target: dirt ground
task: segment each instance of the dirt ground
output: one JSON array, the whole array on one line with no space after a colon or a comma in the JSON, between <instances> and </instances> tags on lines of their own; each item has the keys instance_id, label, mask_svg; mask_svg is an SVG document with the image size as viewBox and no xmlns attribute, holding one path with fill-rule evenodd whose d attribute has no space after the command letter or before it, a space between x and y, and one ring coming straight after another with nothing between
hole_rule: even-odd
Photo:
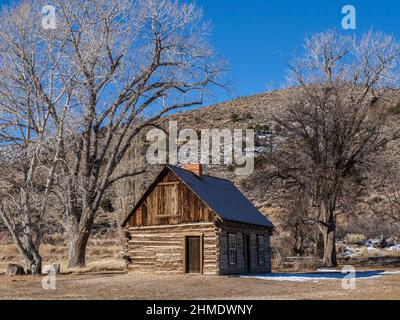
<instances>
[{"instance_id":1,"label":"dirt ground","mask_svg":"<svg viewBox=\"0 0 400 320\"><path fill-rule=\"evenodd\" d=\"M400 274L385 275L380 278L358 280L356 290L342 290L342 280L332 280L313 282L289 282L269 281L257 279L247 279L235 277L178 276L160 276L137 274L121 274L104 273L100 274L62 275L57 277L56 290L43 290L41 285L42 277L22 277L12 278L0 275L0 299L48 299L52 300L63 299L73 300L78 299L106 299L175 300L191 299L196 300L285 300L302 299L323 300L341 299L351 300L355 299L370 300L386 299L395 300L400 299Z\"/></svg>"}]
</instances>

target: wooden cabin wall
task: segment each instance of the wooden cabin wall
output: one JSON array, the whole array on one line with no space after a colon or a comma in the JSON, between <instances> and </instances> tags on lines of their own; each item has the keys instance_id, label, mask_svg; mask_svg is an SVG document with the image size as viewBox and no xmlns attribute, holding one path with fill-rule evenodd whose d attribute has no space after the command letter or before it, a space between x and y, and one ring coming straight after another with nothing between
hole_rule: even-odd
<instances>
[{"instance_id":1,"label":"wooden cabin wall","mask_svg":"<svg viewBox=\"0 0 400 320\"><path fill-rule=\"evenodd\" d=\"M245 226L236 226L233 224L224 224L218 228L218 236L219 240L218 244L219 258L219 270L221 275L230 275L252 273L270 273L272 269L271 256L270 233L267 229ZM228 233L237 234L237 261L236 265L229 265L228 244ZM258 263L257 240L257 235L263 235L265 239L265 252L264 256L265 258L264 265L260 266ZM247 273L244 256L244 236L246 235L250 236L250 253L251 269Z\"/></svg>"},{"instance_id":2,"label":"wooden cabin wall","mask_svg":"<svg viewBox=\"0 0 400 320\"><path fill-rule=\"evenodd\" d=\"M201 201L186 185L179 181L178 177L173 172L169 172L159 183L157 187L150 193L144 203L132 217L129 224L131 227L148 226L173 225L202 222L213 222L215 215L212 210ZM173 190L172 192L167 190Z\"/></svg>"},{"instance_id":3,"label":"wooden cabin wall","mask_svg":"<svg viewBox=\"0 0 400 320\"><path fill-rule=\"evenodd\" d=\"M217 227L212 223L198 223L192 224L173 226L161 226L134 228L129 228L131 239L128 243L128 255L132 259L132 263L129 267L129 271L156 274L163 274L167 275L174 274L185 274L184 265L184 249L185 237L190 236L201 236L203 240L202 245L203 274L208 275L218 275L217 245L218 241L217 234Z\"/></svg>"}]
</instances>

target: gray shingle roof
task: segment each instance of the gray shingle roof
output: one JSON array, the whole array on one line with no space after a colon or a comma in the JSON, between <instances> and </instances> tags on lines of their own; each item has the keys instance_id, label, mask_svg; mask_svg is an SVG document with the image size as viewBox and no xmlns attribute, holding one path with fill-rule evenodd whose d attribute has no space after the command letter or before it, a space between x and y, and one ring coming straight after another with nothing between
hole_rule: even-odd
<instances>
[{"instance_id":1,"label":"gray shingle roof","mask_svg":"<svg viewBox=\"0 0 400 320\"><path fill-rule=\"evenodd\" d=\"M245 223L273 228L273 224L264 216L259 211L235 186L231 181L208 176L197 177L194 173L174 166L169 166L170 169L199 197L224 220L229 221Z\"/></svg>"}]
</instances>

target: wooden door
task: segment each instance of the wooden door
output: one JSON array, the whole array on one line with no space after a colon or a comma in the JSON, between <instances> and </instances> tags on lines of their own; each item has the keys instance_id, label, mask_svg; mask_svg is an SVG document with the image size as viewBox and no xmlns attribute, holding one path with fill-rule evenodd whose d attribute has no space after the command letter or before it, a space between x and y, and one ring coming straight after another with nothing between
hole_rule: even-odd
<instances>
[{"instance_id":1,"label":"wooden door","mask_svg":"<svg viewBox=\"0 0 400 320\"><path fill-rule=\"evenodd\" d=\"M186 273L201 273L201 237L198 236L194 237L191 236L186 238Z\"/></svg>"}]
</instances>

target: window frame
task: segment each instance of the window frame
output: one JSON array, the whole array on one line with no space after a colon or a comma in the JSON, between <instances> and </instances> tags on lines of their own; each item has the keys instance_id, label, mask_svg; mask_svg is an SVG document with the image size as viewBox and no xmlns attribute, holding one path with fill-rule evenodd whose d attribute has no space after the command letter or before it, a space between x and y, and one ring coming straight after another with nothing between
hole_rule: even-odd
<instances>
[{"instance_id":1,"label":"window frame","mask_svg":"<svg viewBox=\"0 0 400 320\"><path fill-rule=\"evenodd\" d=\"M170 210L173 212L166 211L162 212L156 211L156 217L159 218L172 218L179 217L179 198L178 200L179 194L179 182L173 182L169 183L161 183L156 186L155 191L157 194L161 188L164 188L170 192L174 192L177 201L176 206L174 209L176 211ZM157 207L158 205L159 197L156 194L157 202ZM166 203L164 198L163 201L163 205L167 204Z\"/></svg>"},{"instance_id":2,"label":"window frame","mask_svg":"<svg viewBox=\"0 0 400 320\"><path fill-rule=\"evenodd\" d=\"M237 250L238 238L237 233L228 233L228 260L229 266L236 266L237 264ZM234 242L231 242L231 239L234 239ZM231 245L234 244L234 246Z\"/></svg>"},{"instance_id":3,"label":"window frame","mask_svg":"<svg viewBox=\"0 0 400 320\"><path fill-rule=\"evenodd\" d=\"M257 260L258 266L265 266L265 261L266 253L265 255L266 247L266 239L265 235L257 235Z\"/></svg>"}]
</instances>

